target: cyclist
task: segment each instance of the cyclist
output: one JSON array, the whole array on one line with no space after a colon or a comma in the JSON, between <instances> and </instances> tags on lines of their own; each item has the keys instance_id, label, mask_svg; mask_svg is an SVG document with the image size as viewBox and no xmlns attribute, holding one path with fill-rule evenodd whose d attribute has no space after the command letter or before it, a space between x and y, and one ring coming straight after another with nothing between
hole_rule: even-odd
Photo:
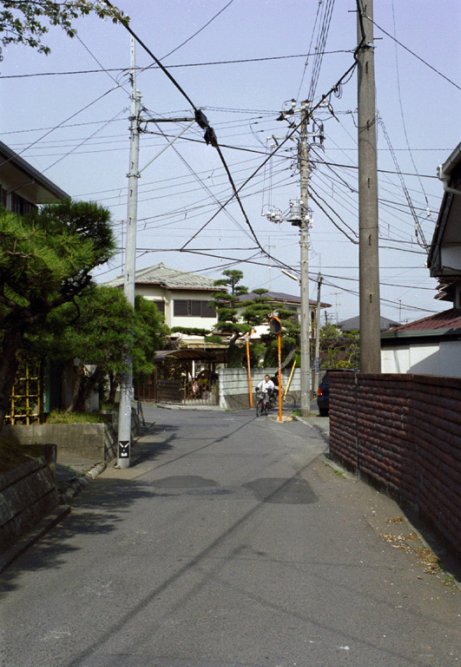
<instances>
[{"instance_id":1,"label":"cyclist","mask_svg":"<svg viewBox=\"0 0 461 667\"><path fill-rule=\"evenodd\" d=\"M278 388L268 374L266 374L263 380L260 381L256 387L256 391L262 393L267 396L267 400L264 400L264 404L263 411L267 413L268 406L269 408L271 398L274 397Z\"/></svg>"}]
</instances>

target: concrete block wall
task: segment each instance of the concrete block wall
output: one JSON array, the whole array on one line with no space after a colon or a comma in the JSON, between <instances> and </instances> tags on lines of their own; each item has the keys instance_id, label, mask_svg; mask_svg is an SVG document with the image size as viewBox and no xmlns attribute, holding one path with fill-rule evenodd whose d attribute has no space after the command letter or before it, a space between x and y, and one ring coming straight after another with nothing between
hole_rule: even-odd
<instances>
[{"instance_id":1,"label":"concrete block wall","mask_svg":"<svg viewBox=\"0 0 461 667\"><path fill-rule=\"evenodd\" d=\"M45 458L34 459L0 475L0 553L4 552L25 532L36 524L39 520L57 507L59 503L59 497L52 472L46 462Z\"/></svg>"},{"instance_id":2,"label":"concrete block wall","mask_svg":"<svg viewBox=\"0 0 461 667\"><path fill-rule=\"evenodd\" d=\"M224 409L243 409L249 407L248 376L246 369L242 368L224 368L219 370L219 406ZM253 396L255 395L255 386L263 379L265 374L269 374L271 377L277 374L277 368L267 368L265 369L252 369L251 373ZM290 386L290 393L299 394L300 386L300 377L299 370L295 370ZM285 387L289 378L289 372L282 372L283 380L283 386Z\"/></svg>"},{"instance_id":3,"label":"concrete block wall","mask_svg":"<svg viewBox=\"0 0 461 667\"><path fill-rule=\"evenodd\" d=\"M420 514L430 522L461 556L461 379L431 376L387 374L375 375L338 372L331 375L330 414L330 455L384 487L419 510Z\"/></svg>"}]
</instances>

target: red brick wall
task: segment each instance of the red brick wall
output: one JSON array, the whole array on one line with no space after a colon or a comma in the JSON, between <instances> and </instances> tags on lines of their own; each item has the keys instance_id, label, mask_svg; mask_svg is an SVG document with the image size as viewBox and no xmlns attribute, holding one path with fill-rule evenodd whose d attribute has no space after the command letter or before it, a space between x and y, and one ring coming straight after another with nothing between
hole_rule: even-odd
<instances>
[{"instance_id":1,"label":"red brick wall","mask_svg":"<svg viewBox=\"0 0 461 667\"><path fill-rule=\"evenodd\" d=\"M332 456L384 486L403 500L417 507L422 517L428 519L457 552L461 555L461 379L430 376L388 374L376 375L338 372L331 374L330 407L330 452Z\"/></svg>"}]
</instances>

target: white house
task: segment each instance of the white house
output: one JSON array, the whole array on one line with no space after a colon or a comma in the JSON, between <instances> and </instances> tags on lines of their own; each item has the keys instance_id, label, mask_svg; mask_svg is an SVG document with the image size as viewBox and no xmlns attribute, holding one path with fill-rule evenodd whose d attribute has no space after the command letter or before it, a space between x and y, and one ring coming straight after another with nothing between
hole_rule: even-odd
<instances>
[{"instance_id":1,"label":"white house","mask_svg":"<svg viewBox=\"0 0 461 667\"><path fill-rule=\"evenodd\" d=\"M166 325L171 329L178 327L189 329L204 329L211 331L217 322L216 312L210 305L212 294L217 289L214 284L214 280L197 274L178 270L160 263L154 266L138 270L135 274L135 294L154 302L164 317ZM123 276L106 283L110 286L122 287L124 281Z\"/></svg>"},{"instance_id":2,"label":"white house","mask_svg":"<svg viewBox=\"0 0 461 667\"><path fill-rule=\"evenodd\" d=\"M437 171L443 183L444 193L428 257L428 266L431 275L439 280L437 299L449 302L453 307L447 310L406 325L399 326L383 334L381 338L381 347L382 371L392 373L410 373L457 377L461 377L461 144L459 144L446 161Z\"/></svg>"}]
</instances>

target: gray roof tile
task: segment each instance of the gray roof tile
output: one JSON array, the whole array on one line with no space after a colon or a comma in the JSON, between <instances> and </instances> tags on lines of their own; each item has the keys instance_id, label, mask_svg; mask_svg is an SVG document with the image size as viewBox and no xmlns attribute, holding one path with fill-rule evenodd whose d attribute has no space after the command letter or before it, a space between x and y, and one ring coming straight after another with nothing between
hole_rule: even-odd
<instances>
[{"instance_id":1,"label":"gray roof tile","mask_svg":"<svg viewBox=\"0 0 461 667\"><path fill-rule=\"evenodd\" d=\"M202 290L213 291L217 289L214 285L214 280L194 273L189 273L165 266L162 262L154 266L138 270L135 274L135 284L154 285L161 286L170 289L193 290ZM112 286L121 286L124 282L124 277L120 276L106 284Z\"/></svg>"}]
</instances>

